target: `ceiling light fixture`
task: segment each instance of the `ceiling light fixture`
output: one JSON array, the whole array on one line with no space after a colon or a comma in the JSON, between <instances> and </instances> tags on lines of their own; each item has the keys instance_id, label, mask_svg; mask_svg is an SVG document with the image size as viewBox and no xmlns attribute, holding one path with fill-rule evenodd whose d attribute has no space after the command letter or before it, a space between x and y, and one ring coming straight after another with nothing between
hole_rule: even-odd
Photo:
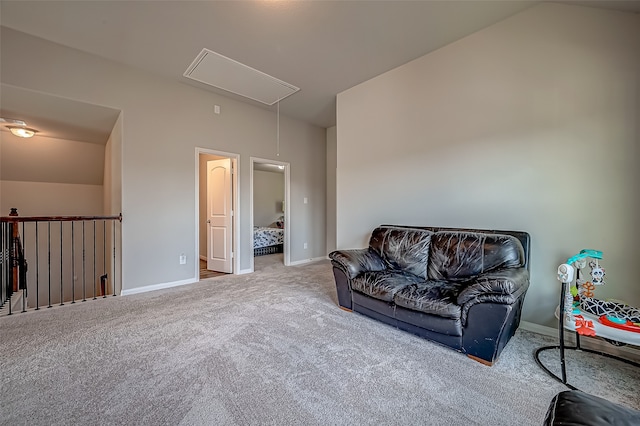
<instances>
[{"instance_id":1,"label":"ceiling light fixture","mask_svg":"<svg viewBox=\"0 0 640 426\"><path fill-rule=\"evenodd\" d=\"M11 132L13 134L16 136L23 138L30 138L34 136L37 132L37 130L30 128L26 127L8 126L7 127Z\"/></svg>"},{"instance_id":2,"label":"ceiling light fixture","mask_svg":"<svg viewBox=\"0 0 640 426\"><path fill-rule=\"evenodd\" d=\"M0 123L4 123L14 125L22 126L26 126L26 122L20 120L9 118L4 118L0 117Z\"/></svg>"}]
</instances>

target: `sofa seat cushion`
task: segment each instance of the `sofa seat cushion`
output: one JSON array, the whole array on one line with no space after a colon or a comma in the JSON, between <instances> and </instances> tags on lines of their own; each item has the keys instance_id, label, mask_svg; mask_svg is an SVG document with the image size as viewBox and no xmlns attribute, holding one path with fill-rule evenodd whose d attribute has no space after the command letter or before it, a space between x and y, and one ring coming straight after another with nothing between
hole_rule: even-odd
<instances>
[{"instance_id":1,"label":"sofa seat cushion","mask_svg":"<svg viewBox=\"0 0 640 426\"><path fill-rule=\"evenodd\" d=\"M463 329L461 320L448 318L442 316L429 314L404 308L394 304L395 309L394 316L397 321L397 327L411 332L418 335L431 339L451 347L457 350L461 348L462 342Z\"/></svg>"},{"instance_id":2,"label":"sofa seat cushion","mask_svg":"<svg viewBox=\"0 0 640 426\"><path fill-rule=\"evenodd\" d=\"M415 283L405 287L396 292L394 299L395 304L408 309L451 319L460 319L461 315L461 307L455 303L462 286L462 284L453 282L428 280L430 281Z\"/></svg>"},{"instance_id":3,"label":"sofa seat cushion","mask_svg":"<svg viewBox=\"0 0 640 426\"><path fill-rule=\"evenodd\" d=\"M400 271L390 270L375 272L365 272L354 278L351 283L352 290L360 292L377 299L389 302L392 302L396 293L406 287L422 280L420 277Z\"/></svg>"}]
</instances>

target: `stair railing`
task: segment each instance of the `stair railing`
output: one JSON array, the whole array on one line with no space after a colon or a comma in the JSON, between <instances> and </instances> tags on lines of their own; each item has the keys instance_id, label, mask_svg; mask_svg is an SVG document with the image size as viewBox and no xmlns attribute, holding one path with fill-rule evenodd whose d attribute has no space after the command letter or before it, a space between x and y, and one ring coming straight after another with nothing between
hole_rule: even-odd
<instances>
[{"instance_id":1,"label":"stair railing","mask_svg":"<svg viewBox=\"0 0 640 426\"><path fill-rule=\"evenodd\" d=\"M45 306L49 308L56 304L61 305L105 297L109 294L116 296L121 287L118 273L121 254L121 229L122 215L112 216L44 216L20 217L14 208L9 216L0 218L0 313L6 309L8 316L12 314L12 296L22 289L22 312L32 307L37 310Z\"/></svg>"}]
</instances>

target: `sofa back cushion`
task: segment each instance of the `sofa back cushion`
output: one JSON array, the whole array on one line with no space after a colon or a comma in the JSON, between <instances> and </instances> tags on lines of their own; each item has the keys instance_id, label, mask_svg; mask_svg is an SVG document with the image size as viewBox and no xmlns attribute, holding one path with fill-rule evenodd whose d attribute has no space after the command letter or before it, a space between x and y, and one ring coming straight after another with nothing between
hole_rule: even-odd
<instances>
[{"instance_id":1,"label":"sofa back cushion","mask_svg":"<svg viewBox=\"0 0 640 426\"><path fill-rule=\"evenodd\" d=\"M509 235L466 232L453 232L441 231L434 234L431 239L430 250L430 259L427 275L430 280L464 280L498 268L515 268L524 266L524 251L522 245L518 239Z\"/></svg>"},{"instance_id":2,"label":"sofa back cushion","mask_svg":"<svg viewBox=\"0 0 640 426\"><path fill-rule=\"evenodd\" d=\"M378 227L372 233L369 244L372 249L377 252L380 256L391 269L400 270L410 273L426 280L427 265L429 256L429 249L432 232L425 230L406 228L384 227Z\"/></svg>"}]
</instances>

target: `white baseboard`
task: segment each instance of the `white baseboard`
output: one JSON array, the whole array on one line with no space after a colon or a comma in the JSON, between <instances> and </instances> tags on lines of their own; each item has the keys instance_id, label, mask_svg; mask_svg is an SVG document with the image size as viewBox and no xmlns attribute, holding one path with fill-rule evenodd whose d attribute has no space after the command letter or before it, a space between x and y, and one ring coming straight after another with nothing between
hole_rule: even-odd
<instances>
[{"instance_id":1,"label":"white baseboard","mask_svg":"<svg viewBox=\"0 0 640 426\"><path fill-rule=\"evenodd\" d=\"M640 348L632 346L615 346L601 339L585 337L580 339L580 346L588 349L595 350L635 361L640 363ZM545 326L525 321L521 321L520 328L546 336L555 337L557 342L559 338L557 328ZM575 345L575 335L573 331L565 330L565 342L570 345Z\"/></svg>"},{"instance_id":2,"label":"white baseboard","mask_svg":"<svg viewBox=\"0 0 640 426\"><path fill-rule=\"evenodd\" d=\"M541 325L526 321L520 321L520 328L529 331L548 336L558 337L558 332L556 328Z\"/></svg>"},{"instance_id":3,"label":"white baseboard","mask_svg":"<svg viewBox=\"0 0 640 426\"><path fill-rule=\"evenodd\" d=\"M184 285L195 283L199 281L198 279L191 278L189 279L183 280L165 283L156 284L137 288L127 289L122 290L121 293L122 296L130 295L152 291L174 287Z\"/></svg>"},{"instance_id":4,"label":"white baseboard","mask_svg":"<svg viewBox=\"0 0 640 426\"><path fill-rule=\"evenodd\" d=\"M242 269L238 271L237 274L238 275L248 274L254 272L250 269Z\"/></svg>"},{"instance_id":5,"label":"white baseboard","mask_svg":"<svg viewBox=\"0 0 640 426\"><path fill-rule=\"evenodd\" d=\"M323 257L319 257L313 258L300 260L298 261L290 262L289 266L296 266L314 262L324 260L328 259L327 258L326 256L321 256Z\"/></svg>"}]
</instances>

